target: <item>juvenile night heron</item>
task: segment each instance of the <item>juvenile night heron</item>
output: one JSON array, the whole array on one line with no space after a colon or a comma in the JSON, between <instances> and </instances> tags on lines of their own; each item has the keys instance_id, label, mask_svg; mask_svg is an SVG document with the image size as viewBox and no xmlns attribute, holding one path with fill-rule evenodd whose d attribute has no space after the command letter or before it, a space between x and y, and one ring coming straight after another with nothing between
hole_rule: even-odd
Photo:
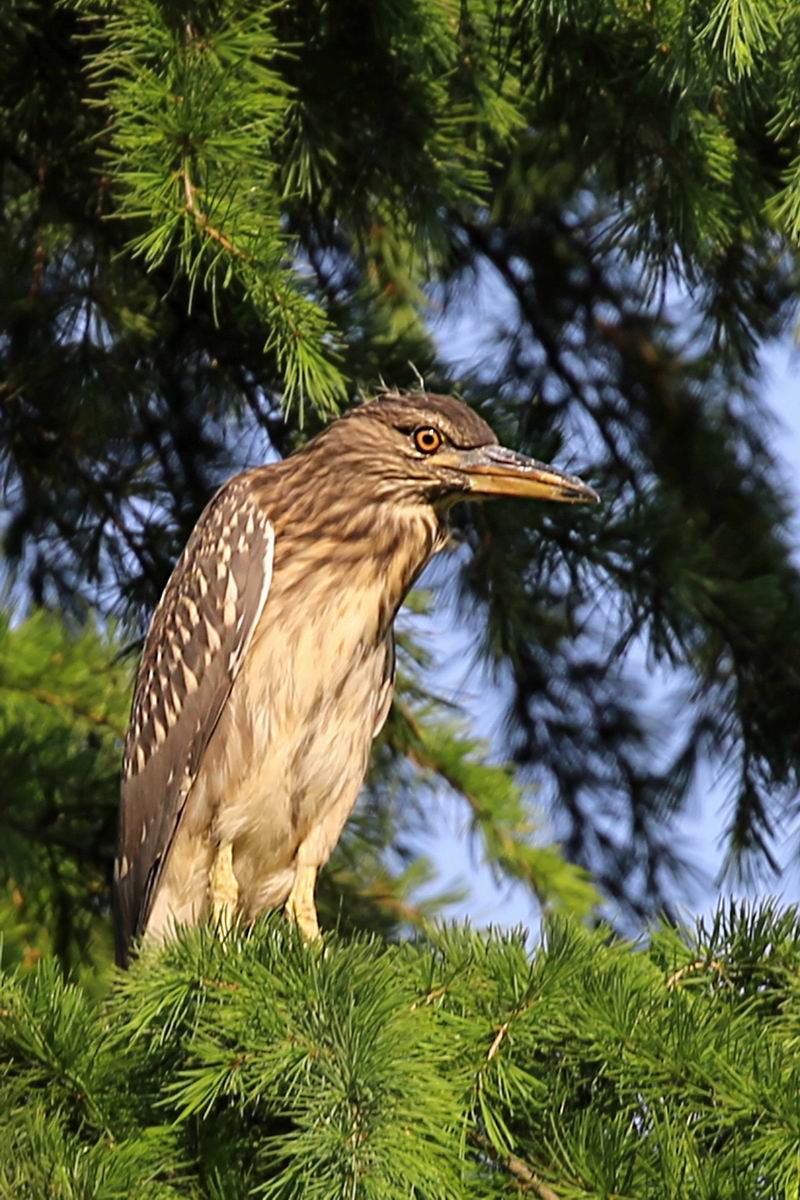
<instances>
[{"instance_id":1,"label":"juvenile night heron","mask_svg":"<svg viewBox=\"0 0 800 1200\"><path fill-rule=\"evenodd\" d=\"M363 782L372 741L383 726L391 703L394 673L393 622L400 604L427 561L446 543L446 510L458 499L515 496L575 503L598 501L594 491L578 479L501 447L489 426L466 405L452 397L394 392L349 411L286 461L240 473L219 490L201 516L153 614L139 670L124 758L119 844L115 870L117 960L125 964L134 937L161 940L177 925L197 922L212 913L227 924L234 915L246 922L282 903L308 939L318 935L314 895L316 875L336 845Z\"/></svg>"}]
</instances>

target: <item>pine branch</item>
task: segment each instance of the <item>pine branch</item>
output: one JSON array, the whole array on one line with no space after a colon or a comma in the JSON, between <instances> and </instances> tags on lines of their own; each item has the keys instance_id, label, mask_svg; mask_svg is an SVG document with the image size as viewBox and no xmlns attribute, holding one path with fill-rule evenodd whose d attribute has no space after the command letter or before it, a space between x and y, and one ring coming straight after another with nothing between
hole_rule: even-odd
<instances>
[{"instance_id":1,"label":"pine branch","mask_svg":"<svg viewBox=\"0 0 800 1200\"><path fill-rule=\"evenodd\" d=\"M351 1195L390 1200L398 1195L459 1200L523 1193L545 1200L587 1195L671 1197L708 1194L769 1200L793 1193L797 1179L797 1071L793 1065L800 931L797 911L764 906L728 906L692 931L662 925L647 944L630 945L568 919L546 921L544 942L528 953L520 939L451 926L410 944L388 945L377 937L327 935L324 954L308 948L280 917L220 936L210 927L186 931L163 947L147 949L102 1002L91 1003L48 962L19 975L0 974L0 1193L42 1195L63 1177L91 1194L123 1195L133 1185L160 1200L259 1193L295 1200ZM698 961L723 968L693 971Z\"/></svg>"},{"instance_id":2,"label":"pine branch","mask_svg":"<svg viewBox=\"0 0 800 1200\"><path fill-rule=\"evenodd\" d=\"M44 688L13 684L0 680L0 691L29 697L37 702L61 710L66 710L70 717L75 717L108 730L121 739L125 734L125 725L109 719L106 715L84 708L71 697L57 694Z\"/></svg>"},{"instance_id":3,"label":"pine branch","mask_svg":"<svg viewBox=\"0 0 800 1200\"><path fill-rule=\"evenodd\" d=\"M473 1133L470 1139L473 1145L486 1154L515 1180L522 1191L531 1191L542 1200L559 1200L558 1194L542 1180L532 1168L521 1159L513 1155L500 1155L492 1145L488 1138L478 1133Z\"/></svg>"},{"instance_id":4,"label":"pine branch","mask_svg":"<svg viewBox=\"0 0 800 1200\"><path fill-rule=\"evenodd\" d=\"M180 172L183 181L186 211L191 215L201 233L215 241L228 253L234 257L252 262L252 256L247 255L242 251L220 230L211 224L207 215L199 206L197 200L197 189L191 180L188 159L185 159Z\"/></svg>"}]
</instances>

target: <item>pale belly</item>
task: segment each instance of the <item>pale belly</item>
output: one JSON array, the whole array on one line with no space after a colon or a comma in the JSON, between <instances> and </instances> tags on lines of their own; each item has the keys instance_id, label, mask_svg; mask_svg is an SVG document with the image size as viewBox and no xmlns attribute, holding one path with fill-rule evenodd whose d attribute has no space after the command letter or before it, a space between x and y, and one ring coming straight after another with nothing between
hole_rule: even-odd
<instances>
[{"instance_id":1,"label":"pale belly","mask_svg":"<svg viewBox=\"0 0 800 1200\"><path fill-rule=\"evenodd\" d=\"M208 878L218 847L231 844L241 915L247 920L285 901L293 884L298 856L318 867L327 862L360 792L373 739L385 718L391 695L391 644L388 639L370 647L346 645L336 636L323 648L310 631L283 645L266 640L248 657L205 754L201 776L190 795L149 925L159 926L169 908L173 922L196 921L208 908Z\"/></svg>"},{"instance_id":2,"label":"pale belly","mask_svg":"<svg viewBox=\"0 0 800 1200\"><path fill-rule=\"evenodd\" d=\"M376 709L386 671L386 650L383 646L328 678L318 677L310 705L300 704L296 676L284 672L266 677L250 671L231 706L231 718L241 728L249 724L253 751L247 763L231 764L231 783L224 803L219 807L214 830L221 844L232 843L234 871L239 885L242 910L252 917L265 908L283 902L291 887L298 848L305 846L307 858L319 867L326 862L357 799L366 771L376 723Z\"/></svg>"}]
</instances>

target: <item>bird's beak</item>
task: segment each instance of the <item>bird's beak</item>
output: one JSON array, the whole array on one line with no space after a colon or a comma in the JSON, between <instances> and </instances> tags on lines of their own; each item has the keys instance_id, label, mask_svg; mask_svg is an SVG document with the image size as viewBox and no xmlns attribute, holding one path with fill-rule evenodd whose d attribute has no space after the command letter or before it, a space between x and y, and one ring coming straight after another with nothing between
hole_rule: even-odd
<instances>
[{"instance_id":1,"label":"bird's beak","mask_svg":"<svg viewBox=\"0 0 800 1200\"><path fill-rule=\"evenodd\" d=\"M491 445L459 453L459 469L466 473L470 482L469 495L477 497L502 496L523 497L569 503L599 503L600 498L594 490L578 478L504 447Z\"/></svg>"}]
</instances>

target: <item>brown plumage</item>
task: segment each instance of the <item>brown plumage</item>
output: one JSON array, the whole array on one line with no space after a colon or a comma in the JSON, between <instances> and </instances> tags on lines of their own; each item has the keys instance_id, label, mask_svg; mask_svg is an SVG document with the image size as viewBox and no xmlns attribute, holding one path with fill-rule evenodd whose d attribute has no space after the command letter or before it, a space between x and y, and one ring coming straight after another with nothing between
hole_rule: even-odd
<instances>
[{"instance_id":1,"label":"brown plumage","mask_svg":"<svg viewBox=\"0 0 800 1200\"><path fill-rule=\"evenodd\" d=\"M115 900L118 962L125 963L134 937L162 939L178 924L194 923L213 911L225 923L235 914L249 921L264 910L284 903L309 938L318 933L313 898L316 872L328 859L359 793L372 740L383 726L391 701L394 666L392 624L403 597L429 559L446 542L446 510L457 498L515 494L573 502L597 500L581 481L501 448L488 425L462 402L446 396L391 393L347 413L285 462L244 472L222 487L201 516L153 616L139 670L124 761Z\"/></svg>"}]
</instances>

